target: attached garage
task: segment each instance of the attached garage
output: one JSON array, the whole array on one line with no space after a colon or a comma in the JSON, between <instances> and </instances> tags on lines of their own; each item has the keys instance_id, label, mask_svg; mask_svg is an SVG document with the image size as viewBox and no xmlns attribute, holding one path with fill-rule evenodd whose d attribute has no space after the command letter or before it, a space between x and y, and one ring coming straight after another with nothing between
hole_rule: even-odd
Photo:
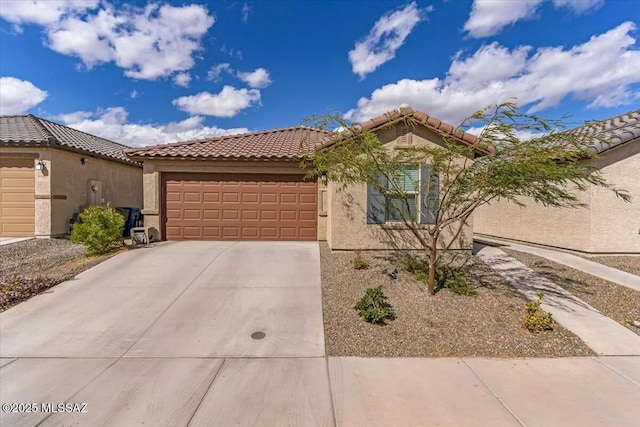
<instances>
[{"instance_id":1,"label":"attached garage","mask_svg":"<svg viewBox=\"0 0 640 427\"><path fill-rule=\"evenodd\" d=\"M317 240L317 187L315 182L305 181L302 174L273 174L207 173L203 174L187 173L169 173L163 175L165 235L167 240Z\"/></svg>"},{"instance_id":2,"label":"attached garage","mask_svg":"<svg viewBox=\"0 0 640 427\"><path fill-rule=\"evenodd\" d=\"M253 240L308 241L323 240L326 228L326 213L323 209L325 189L314 180L305 179L306 171L300 167L301 160L314 150L317 145L330 134L326 131L302 126L285 128L152 146L132 148L124 150L131 160L143 163L144 197L144 223L154 238L164 240Z\"/></svg>"},{"instance_id":3,"label":"attached garage","mask_svg":"<svg viewBox=\"0 0 640 427\"><path fill-rule=\"evenodd\" d=\"M13 158L2 156L0 160L0 237L18 237L35 236L35 174L33 158Z\"/></svg>"}]
</instances>

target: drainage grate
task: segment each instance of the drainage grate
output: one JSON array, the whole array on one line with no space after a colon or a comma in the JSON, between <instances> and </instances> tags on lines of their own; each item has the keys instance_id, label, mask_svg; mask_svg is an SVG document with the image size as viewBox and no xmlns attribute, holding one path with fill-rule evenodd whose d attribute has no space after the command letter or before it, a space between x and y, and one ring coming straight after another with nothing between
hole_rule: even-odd
<instances>
[{"instance_id":1,"label":"drainage grate","mask_svg":"<svg viewBox=\"0 0 640 427\"><path fill-rule=\"evenodd\" d=\"M266 335L264 332L260 331L256 331L251 334L251 338L257 340L263 339Z\"/></svg>"}]
</instances>

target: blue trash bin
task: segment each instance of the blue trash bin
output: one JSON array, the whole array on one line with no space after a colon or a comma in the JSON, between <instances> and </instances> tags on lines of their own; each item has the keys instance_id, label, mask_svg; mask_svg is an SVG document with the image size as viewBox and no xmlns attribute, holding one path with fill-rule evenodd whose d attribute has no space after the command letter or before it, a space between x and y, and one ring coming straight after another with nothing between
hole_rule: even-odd
<instances>
[{"instance_id":1,"label":"blue trash bin","mask_svg":"<svg viewBox=\"0 0 640 427\"><path fill-rule=\"evenodd\" d=\"M131 229L139 225L139 221L141 220L141 209L133 207L115 207L116 211L125 217L125 225L123 235L125 238L130 236Z\"/></svg>"}]
</instances>

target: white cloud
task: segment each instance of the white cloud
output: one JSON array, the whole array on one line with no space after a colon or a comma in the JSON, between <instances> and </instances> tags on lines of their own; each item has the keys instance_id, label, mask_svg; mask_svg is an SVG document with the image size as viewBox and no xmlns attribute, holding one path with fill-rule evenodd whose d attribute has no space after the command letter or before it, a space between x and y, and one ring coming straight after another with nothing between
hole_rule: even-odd
<instances>
[{"instance_id":1,"label":"white cloud","mask_svg":"<svg viewBox=\"0 0 640 427\"><path fill-rule=\"evenodd\" d=\"M141 95L138 91L134 89L129 95L131 99L136 99Z\"/></svg>"},{"instance_id":2,"label":"white cloud","mask_svg":"<svg viewBox=\"0 0 640 427\"><path fill-rule=\"evenodd\" d=\"M468 32L471 37L478 38L493 36L501 32L503 28L514 24L518 21L524 19L533 19L539 7L545 0L474 0L471 13L467 21L464 26L464 30ZM551 0L556 8L568 8L573 12L578 14L587 12L599 8L604 2L604 0Z\"/></svg>"},{"instance_id":3,"label":"white cloud","mask_svg":"<svg viewBox=\"0 0 640 427\"><path fill-rule=\"evenodd\" d=\"M201 92L195 95L189 96L184 96L173 100L172 103L179 109L193 115L206 115L220 117L232 117L238 114L242 110L259 103L261 95L259 90L255 89L237 89L229 85L225 85L220 93L216 94L212 94L208 92Z\"/></svg>"},{"instance_id":4,"label":"white cloud","mask_svg":"<svg viewBox=\"0 0 640 427\"><path fill-rule=\"evenodd\" d=\"M113 107L93 113L81 111L57 116L56 119L73 128L130 146L141 146L197 139L201 138L244 133L250 131L245 128L222 129L215 126L211 127L203 124L204 118L200 116L193 116L179 122L172 122L161 124L141 124L128 122L128 112L122 107Z\"/></svg>"},{"instance_id":5,"label":"white cloud","mask_svg":"<svg viewBox=\"0 0 640 427\"><path fill-rule=\"evenodd\" d=\"M269 73L266 69L262 68L258 68L252 72L238 72L237 77L242 81L248 84L252 88L264 88L271 84L271 81Z\"/></svg>"},{"instance_id":6,"label":"white cloud","mask_svg":"<svg viewBox=\"0 0 640 427\"><path fill-rule=\"evenodd\" d=\"M207 80L210 80L216 82L220 81L222 78L222 72L232 73L232 71L229 63L222 63L216 65L210 69L207 73Z\"/></svg>"},{"instance_id":7,"label":"white cloud","mask_svg":"<svg viewBox=\"0 0 640 427\"><path fill-rule=\"evenodd\" d=\"M556 8L565 7L571 9L575 13L579 14L595 10L599 8L604 4L604 0L552 0Z\"/></svg>"},{"instance_id":8,"label":"white cloud","mask_svg":"<svg viewBox=\"0 0 640 427\"><path fill-rule=\"evenodd\" d=\"M22 0L20 1L2 1L2 7L0 7L0 17L18 26L28 23L44 26L55 24L60 21L64 15L81 13L87 10L97 8L99 0L58 0L54 1L48 0Z\"/></svg>"},{"instance_id":9,"label":"white cloud","mask_svg":"<svg viewBox=\"0 0 640 427\"><path fill-rule=\"evenodd\" d=\"M203 5L187 5L179 7L150 3L144 8L125 5L115 7L106 1L100 2L69 1L59 2L41 2L34 6L31 2L2 2L2 18L17 24L31 23L43 26L48 47L61 54L78 57L87 69L111 61L124 70L125 75L133 78L150 80L167 77L194 67L194 56L201 48L201 40L216 20Z\"/></svg>"},{"instance_id":10,"label":"white cloud","mask_svg":"<svg viewBox=\"0 0 640 427\"><path fill-rule=\"evenodd\" d=\"M242 7L241 11L242 15L242 21L245 23L247 23L249 18L252 11L252 7L246 2L245 2Z\"/></svg>"},{"instance_id":11,"label":"white cloud","mask_svg":"<svg viewBox=\"0 0 640 427\"><path fill-rule=\"evenodd\" d=\"M7 115L22 114L43 101L48 95L47 91L41 90L29 81L11 77L0 77L0 115Z\"/></svg>"},{"instance_id":12,"label":"white cloud","mask_svg":"<svg viewBox=\"0 0 640 427\"><path fill-rule=\"evenodd\" d=\"M349 60L352 66L352 71L362 79L382 65L395 57L397 50L403 45L405 40L419 22L424 19L424 12L430 12L431 8L423 10L418 8L416 2L411 2L402 9L392 12L388 12L378 19L369 33L364 39L356 43L354 49L349 52Z\"/></svg>"},{"instance_id":13,"label":"white cloud","mask_svg":"<svg viewBox=\"0 0 640 427\"><path fill-rule=\"evenodd\" d=\"M456 55L445 78L431 78L422 80L404 79L377 89L367 98L361 98L357 103L357 107L345 114L348 119L360 122L396 108L403 103L408 103L416 108L456 125L478 109L513 98L522 106L529 106L529 112L534 113L557 105L568 96L578 100L590 102L589 107L609 107L628 104L640 98L640 90L631 86L640 84L640 50L635 49L636 40L630 35L637 28L633 22L626 22L605 33L594 36L587 42L566 49L562 47L544 47L535 49L527 46L521 46L510 49L495 43L482 47L468 57Z\"/></svg>"},{"instance_id":14,"label":"white cloud","mask_svg":"<svg viewBox=\"0 0 640 427\"><path fill-rule=\"evenodd\" d=\"M191 75L190 74L185 72L183 72L176 74L173 78L173 82L178 86L184 87L188 87L192 79Z\"/></svg>"}]
</instances>

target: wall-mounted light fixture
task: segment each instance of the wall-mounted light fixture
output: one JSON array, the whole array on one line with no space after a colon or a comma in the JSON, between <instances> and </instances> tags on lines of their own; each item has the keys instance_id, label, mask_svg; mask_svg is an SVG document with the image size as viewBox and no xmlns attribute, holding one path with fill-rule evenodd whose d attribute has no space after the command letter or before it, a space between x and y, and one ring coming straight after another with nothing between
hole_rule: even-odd
<instances>
[{"instance_id":1,"label":"wall-mounted light fixture","mask_svg":"<svg viewBox=\"0 0 640 427\"><path fill-rule=\"evenodd\" d=\"M87 159L83 157L81 159L80 158L81 164L85 165L87 163Z\"/></svg>"},{"instance_id":2,"label":"wall-mounted light fixture","mask_svg":"<svg viewBox=\"0 0 640 427\"><path fill-rule=\"evenodd\" d=\"M327 182L327 174L324 172L320 174L320 179L323 184L326 184Z\"/></svg>"},{"instance_id":3,"label":"wall-mounted light fixture","mask_svg":"<svg viewBox=\"0 0 640 427\"><path fill-rule=\"evenodd\" d=\"M45 167L44 161L40 160L36 163L35 168L37 170L43 170Z\"/></svg>"}]
</instances>

